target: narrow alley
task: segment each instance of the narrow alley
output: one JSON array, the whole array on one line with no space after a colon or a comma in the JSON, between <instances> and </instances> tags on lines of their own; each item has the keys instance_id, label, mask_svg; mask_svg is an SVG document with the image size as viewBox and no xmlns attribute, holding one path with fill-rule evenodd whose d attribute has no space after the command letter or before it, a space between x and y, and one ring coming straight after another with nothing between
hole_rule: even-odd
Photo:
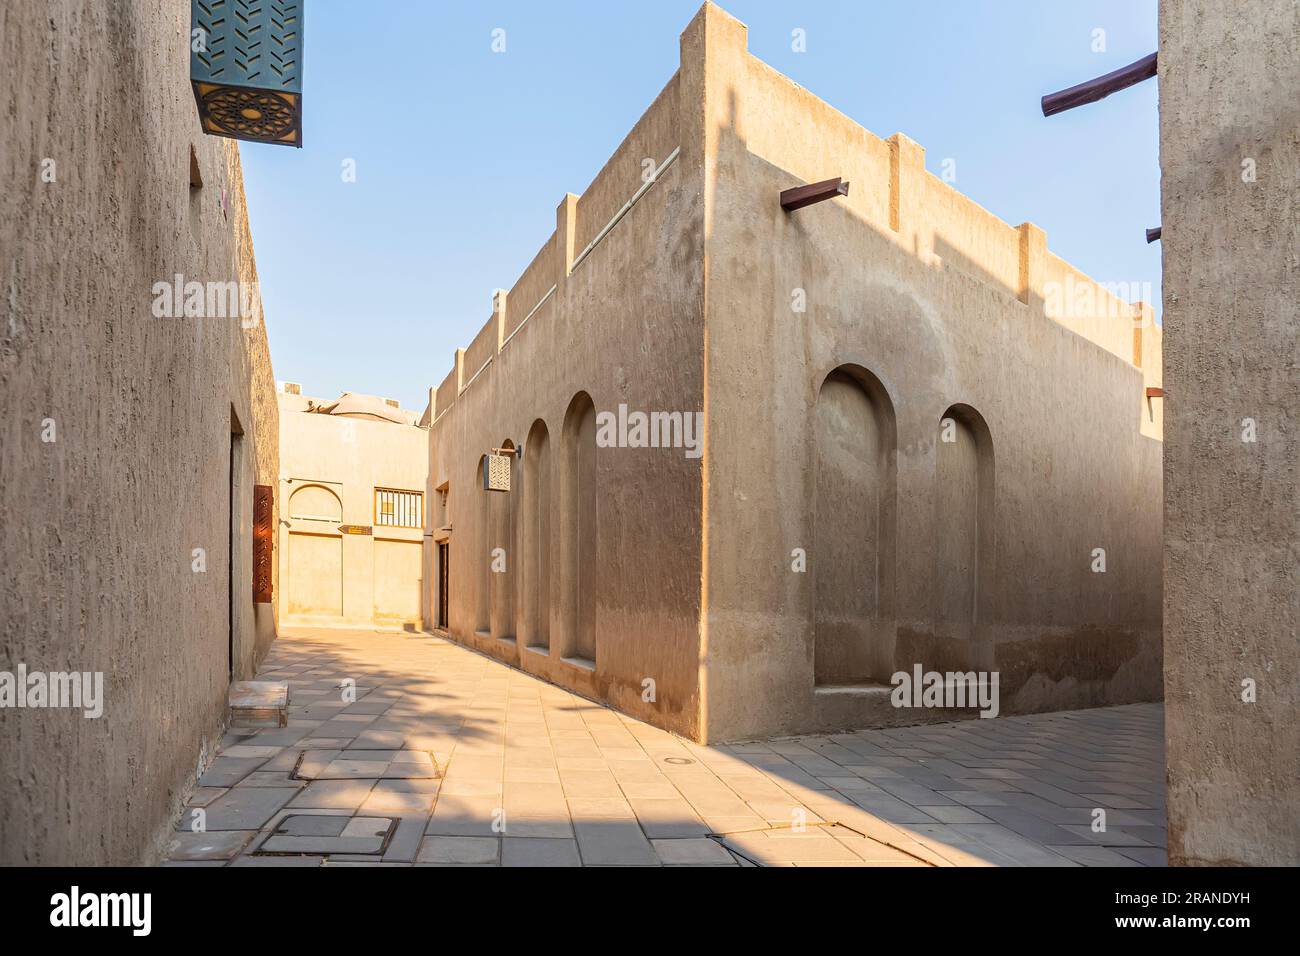
<instances>
[{"instance_id":1,"label":"narrow alley","mask_svg":"<svg viewBox=\"0 0 1300 956\"><path fill-rule=\"evenodd\" d=\"M288 727L231 728L179 821L166 866L454 865L819 865L874 866L1021 865L1165 865L1162 706L1146 704L896 729L784 738L721 746L700 746L551 685L446 640L420 633L290 629L279 636L257 677L289 684Z\"/></svg>"}]
</instances>

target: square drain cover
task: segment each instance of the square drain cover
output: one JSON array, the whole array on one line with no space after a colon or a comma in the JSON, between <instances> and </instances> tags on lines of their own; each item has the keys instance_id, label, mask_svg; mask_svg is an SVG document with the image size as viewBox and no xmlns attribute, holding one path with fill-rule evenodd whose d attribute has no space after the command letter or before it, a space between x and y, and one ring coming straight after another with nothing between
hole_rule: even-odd
<instances>
[{"instance_id":1,"label":"square drain cover","mask_svg":"<svg viewBox=\"0 0 1300 956\"><path fill-rule=\"evenodd\" d=\"M393 818L378 816L359 816L299 814L284 817L273 832L256 851L253 855L316 855L349 854L382 855L397 824Z\"/></svg>"}]
</instances>

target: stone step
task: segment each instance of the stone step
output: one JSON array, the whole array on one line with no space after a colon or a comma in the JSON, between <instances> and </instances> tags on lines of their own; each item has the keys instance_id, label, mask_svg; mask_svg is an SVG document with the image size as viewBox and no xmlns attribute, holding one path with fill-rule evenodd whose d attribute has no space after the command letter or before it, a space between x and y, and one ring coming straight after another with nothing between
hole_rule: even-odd
<instances>
[{"instance_id":1,"label":"stone step","mask_svg":"<svg viewBox=\"0 0 1300 956\"><path fill-rule=\"evenodd\" d=\"M228 697L231 726L256 726L269 721L275 721L277 727L287 727L288 711L288 681L238 681L231 684Z\"/></svg>"}]
</instances>

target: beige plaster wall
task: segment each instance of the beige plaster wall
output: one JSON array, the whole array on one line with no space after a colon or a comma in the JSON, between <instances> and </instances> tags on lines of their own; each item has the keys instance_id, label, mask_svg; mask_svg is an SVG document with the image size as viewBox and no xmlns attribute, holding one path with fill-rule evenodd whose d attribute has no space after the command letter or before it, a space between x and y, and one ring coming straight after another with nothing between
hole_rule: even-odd
<instances>
[{"instance_id":1,"label":"beige plaster wall","mask_svg":"<svg viewBox=\"0 0 1300 956\"><path fill-rule=\"evenodd\" d=\"M279 486L284 518L278 532L281 588L279 600L281 619L289 623L352 626L421 626L425 616L422 601L427 576L423 529L376 525L375 488L427 492L430 435L428 429L365 418L304 412L308 397L280 393L281 476ZM341 524L373 529L371 534L342 533ZM428 493L423 504L427 515Z\"/></svg>"},{"instance_id":2,"label":"beige plaster wall","mask_svg":"<svg viewBox=\"0 0 1300 956\"><path fill-rule=\"evenodd\" d=\"M1134 347L1143 309L1093 295L1099 314L1048 314L1050 269L1067 267L1048 253L1041 229L1005 224L925 171L923 148L900 134L882 141L746 52L745 26L716 7L705 7L705 64L707 361L707 614L702 676L707 737L720 739L801 730L953 718L952 712L893 709L877 683L896 670L998 670L1002 712L1026 712L1160 698L1160 441L1143 392L1148 373ZM818 449L819 394L833 371L846 365L877 391L878 425L832 394L830 416L862 439L826 438L845 448L836 462ZM941 420L954 404L972 408L989 435L988 502L980 521L979 461L946 461L937 448ZM780 190L836 176L851 180L850 195L787 214L778 204ZM1094 548L1106 549L1106 572L1091 571ZM1158 336L1145 336L1147 364L1158 358ZM794 571L794 549L807 553L807 572ZM806 298L806 312L795 311L796 289ZM837 491L824 493L828 469Z\"/></svg>"},{"instance_id":3,"label":"beige plaster wall","mask_svg":"<svg viewBox=\"0 0 1300 956\"><path fill-rule=\"evenodd\" d=\"M555 234L431 396L431 488L448 491L447 512L432 524L451 549L450 630L454 637L519 667L701 740L953 716L881 709L880 693L814 693L814 575L790 573L792 548L814 549L816 396L831 370L849 364L873 375L890 447L874 456L883 472L871 508L826 519L850 563L821 573L827 593L849 592L859 580L852 522L892 542L893 560L872 565L872 599L846 599L829 610L850 642L835 669L875 677L909 661L1002 670L1004 710L1025 711L1159 698L1159 423L1142 390L1159 382L1159 338L1146 309L1094 295L1110 314L1047 313L1050 258L1041 229L1008 226L925 173L921 148L902 136L883 142L747 54L743 24L707 4L681 35L681 68L584 195L560 203ZM596 448L589 464L568 443L579 393L590 394L594 410L700 410L708 433L704 459L687 459L680 450ZM780 189L835 175L854 181L852 196L789 216L778 208ZM508 441L525 450L508 497L481 491L480 459ZM680 157L574 269L571 264L642 185L637 170L675 149ZM949 462L935 451L940 420L954 405L973 408L963 444ZM503 577L487 567L497 546L513 556ZM795 286L808 292L807 314L789 309ZM1092 549L1107 550L1107 572L1091 572ZM595 664L588 669L584 635L594 624ZM846 441L842 461L846 475L861 450ZM830 483L829 500L867 490ZM657 700L644 699L645 678L654 679ZM978 622L959 620L979 600ZM943 576L952 567L969 577L954 583ZM866 653L850 644L876 633Z\"/></svg>"},{"instance_id":4,"label":"beige plaster wall","mask_svg":"<svg viewBox=\"0 0 1300 956\"><path fill-rule=\"evenodd\" d=\"M1289 0L1227 5L1201 0L1163 0L1160 6L1160 116L1168 438L1165 459L1165 673L1170 863L1179 864L1295 865L1300 862L1300 554L1300 421L1300 334L1300 7ZM1255 703L1242 700L1247 680L1255 682ZM1244 441L1248 419L1254 421L1255 441ZM1248 159L1254 166L1254 181L1244 179Z\"/></svg>"},{"instance_id":5,"label":"beige plaster wall","mask_svg":"<svg viewBox=\"0 0 1300 956\"><path fill-rule=\"evenodd\" d=\"M102 671L105 711L97 721L72 710L0 709L0 864L129 864L156 858L200 763L210 755L225 716L232 634L235 677L249 676L275 632L272 607L252 605L252 488L278 474L276 406L264 325L243 329L236 318L155 318L153 285L179 274L201 282L257 281L237 148L229 141L201 136L188 80L188 5L137 2L106 4L58 0L0 6L0 49L7 81L0 95L0 280L4 288L0 333L0 546L5 572L0 587L0 669ZM231 432L242 431L235 460L232 537ZM190 186L190 148L195 150L204 186ZM54 161L55 182L41 181L46 159ZM204 550L206 571L194 571L197 548ZM41 441L49 419L56 440Z\"/></svg>"},{"instance_id":6,"label":"beige plaster wall","mask_svg":"<svg viewBox=\"0 0 1300 956\"><path fill-rule=\"evenodd\" d=\"M701 62L687 51L697 41L689 30L683 37L683 65L582 196L569 195L557 207L557 229L444 380L434 396L430 486L448 490L446 530L434 534L450 543L450 632L455 638L533 673L689 736L699 736L697 687L701 578L701 465L678 449L599 448L576 460L565 432L575 398L585 393L598 413L626 403L633 409L696 412L703 408L702 236L704 152L698 125L685 122L703 104ZM479 459L508 442L523 449L509 496L482 491ZM646 158L657 168L678 148L678 157L579 265L574 261L642 186ZM505 553L505 572L489 568L495 547ZM432 574L429 607L438 607L437 576Z\"/></svg>"}]
</instances>

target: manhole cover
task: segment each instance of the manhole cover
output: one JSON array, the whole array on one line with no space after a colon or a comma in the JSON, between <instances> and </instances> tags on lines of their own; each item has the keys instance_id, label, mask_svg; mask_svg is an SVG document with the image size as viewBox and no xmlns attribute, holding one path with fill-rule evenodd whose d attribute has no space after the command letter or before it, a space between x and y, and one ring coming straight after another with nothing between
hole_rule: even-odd
<instances>
[{"instance_id":1,"label":"manhole cover","mask_svg":"<svg viewBox=\"0 0 1300 956\"><path fill-rule=\"evenodd\" d=\"M396 819L379 816L357 816L300 814L285 816L253 855L315 855L348 854L379 855L384 852L396 825Z\"/></svg>"}]
</instances>

